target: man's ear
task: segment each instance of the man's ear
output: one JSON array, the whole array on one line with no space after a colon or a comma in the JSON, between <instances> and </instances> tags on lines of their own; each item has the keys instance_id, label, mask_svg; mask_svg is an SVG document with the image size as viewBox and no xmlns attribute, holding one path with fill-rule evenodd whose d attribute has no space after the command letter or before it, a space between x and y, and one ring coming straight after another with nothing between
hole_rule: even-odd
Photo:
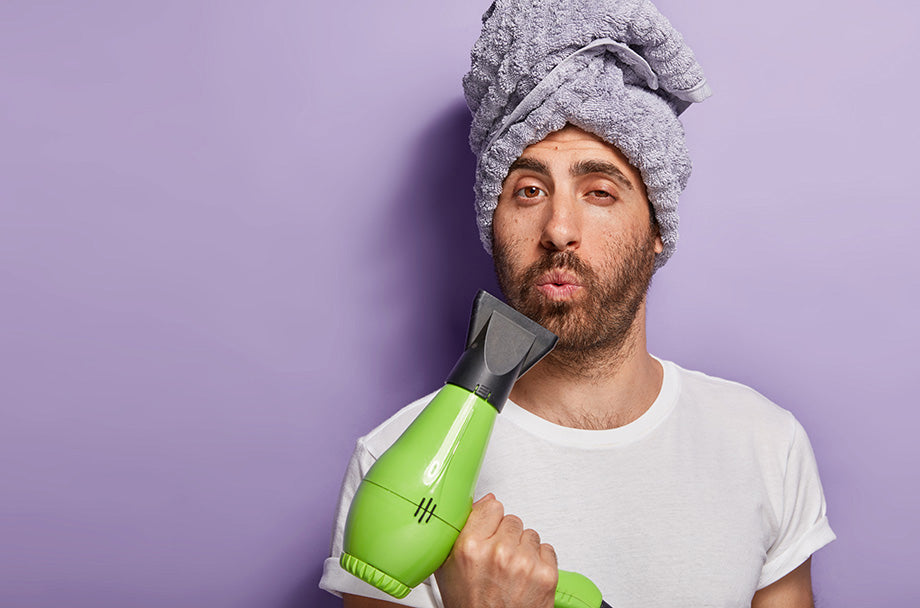
<instances>
[{"instance_id":1,"label":"man's ear","mask_svg":"<svg viewBox=\"0 0 920 608\"><path fill-rule=\"evenodd\" d=\"M661 238L661 234L660 227L658 223L654 218L654 211L650 203L649 205L652 221L652 230L654 234L654 250L657 255L663 252L663 242Z\"/></svg>"},{"instance_id":2,"label":"man's ear","mask_svg":"<svg viewBox=\"0 0 920 608\"><path fill-rule=\"evenodd\" d=\"M659 254L663 252L663 242L660 235L661 235L660 226L656 218L654 206L653 205L646 195L646 200L648 208L650 225L655 237L654 248L655 253Z\"/></svg>"}]
</instances>

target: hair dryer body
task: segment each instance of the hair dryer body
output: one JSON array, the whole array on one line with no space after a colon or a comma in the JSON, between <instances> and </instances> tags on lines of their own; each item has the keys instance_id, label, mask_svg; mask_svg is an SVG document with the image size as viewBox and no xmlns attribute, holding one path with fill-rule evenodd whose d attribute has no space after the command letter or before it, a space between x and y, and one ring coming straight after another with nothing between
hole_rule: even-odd
<instances>
[{"instance_id":1,"label":"hair dryer body","mask_svg":"<svg viewBox=\"0 0 920 608\"><path fill-rule=\"evenodd\" d=\"M374 464L358 488L346 521L342 564L348 570L395 597L402 597L434 572L446 559L470 512L476 483L497 412L494 407L475 394L447 383L402 435Z\"/></svg>"},{"instance_id":2,"label":"hair dryer body","mask_svg":"<svg viewBox=\"0 0 920 608\"><path fill-rule=\"evenodd\" d=\"M405 596L444 563L471 511L473 496L496 416L503 406L516 379L554 347L557 336L482 290L475 300L465 351L448 377L445 385L389 449L380 456L359 485L347 516L341 564L345 570L398 599ZM605 606L596 585L580 574L560 570L555 599L556 608L597 608Z\"/></svg>"}]
</instances>

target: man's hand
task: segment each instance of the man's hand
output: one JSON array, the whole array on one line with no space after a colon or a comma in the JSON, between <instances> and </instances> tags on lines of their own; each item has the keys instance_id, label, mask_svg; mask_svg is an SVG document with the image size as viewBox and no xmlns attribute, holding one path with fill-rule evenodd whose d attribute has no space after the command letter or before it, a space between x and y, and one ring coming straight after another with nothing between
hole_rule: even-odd
<instances>
[{"instance_id":1,"label":"man's hand","mask_svg":"<svg viewBox=\"0 0 920 608\"><path fill-rule=\"evenodd\" d=\"M558 568L555 552L549 544L541 544L539 535L533 530L524 528L521 520L513 515L504 515L504 506L489 493L474 504L471 513L446 562L435 574L445 608L552 608L558 577Z\"/></svg>"}]
</instances>

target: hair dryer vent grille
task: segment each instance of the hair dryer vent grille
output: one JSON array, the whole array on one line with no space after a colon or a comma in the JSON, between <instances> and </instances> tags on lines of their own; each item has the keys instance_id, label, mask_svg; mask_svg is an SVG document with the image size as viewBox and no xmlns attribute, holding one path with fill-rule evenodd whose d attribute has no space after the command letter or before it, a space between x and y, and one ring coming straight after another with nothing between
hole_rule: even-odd
<instances>
[{"instance_id":1,"label":"hair dryer vent grille","mask_svg":"<svg viewBox=\"0 0 920 608\"><path fill-rule=\"evenodd\" d=\"M437 505L432 503L434 498L428 497L426 502L426 498L423 496L413 516L418 517L418 523L428 523L432 516Z\"/></svg>"}]
</instances>

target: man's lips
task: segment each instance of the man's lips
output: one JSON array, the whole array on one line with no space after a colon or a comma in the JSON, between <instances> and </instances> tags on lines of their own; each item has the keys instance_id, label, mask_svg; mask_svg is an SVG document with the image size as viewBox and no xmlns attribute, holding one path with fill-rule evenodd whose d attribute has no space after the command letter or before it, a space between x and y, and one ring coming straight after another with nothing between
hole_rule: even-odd
<instances>
[{"instance_id":1,"label":"man's lips","mask_svg":"<svg viewBox=\"0 0 920 608\"><path fill-rule=\"evenodd\" d=\"M566 271L557 269L545 273L538 278L535 283L536 287L543 295L552 300L562 300L570 298L582 287L574 274Z\"/></svg>"}]
</instances>

